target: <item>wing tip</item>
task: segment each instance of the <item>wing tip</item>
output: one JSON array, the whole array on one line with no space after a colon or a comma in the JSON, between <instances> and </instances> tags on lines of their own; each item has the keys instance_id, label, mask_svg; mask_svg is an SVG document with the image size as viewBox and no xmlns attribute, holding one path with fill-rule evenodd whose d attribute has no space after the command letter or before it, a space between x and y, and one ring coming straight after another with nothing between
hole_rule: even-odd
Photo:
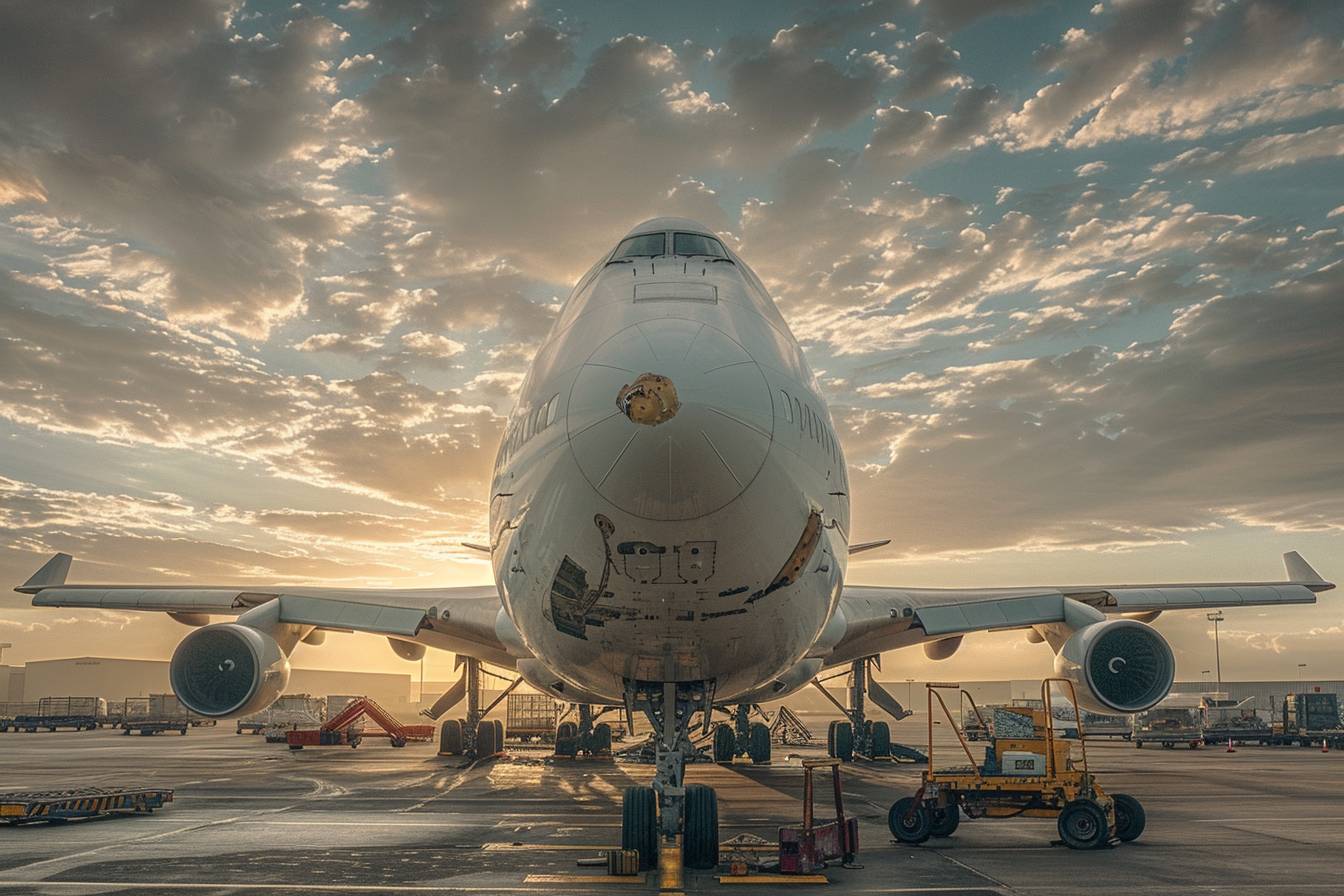
<instances>
[{"instance_id":1,"label":"wing tip","mask_svg":"<svg viewBox=\"0 0 1344 896\"><path fill-rule=\"evenodd\" d=\"M72 555L59 551L50 558L22 585L14 590L19 593L36 594L45 588L64 585L73 559Z\"/></svg>"},{"instance_id":2,"label":"wing tip","mask_svg":"<svg viewBox=\"0 0 1344 896\"><path fill-rule=\"evenodd\" d=\"M1286 574L1289 580L1294 583L1305 585L1313 591L1323 591L1330 590L1335 587L1334 583L1327 581L1296 551L1290 551L1283 554L1283 561Z\"/></svg>"}]
</instances>

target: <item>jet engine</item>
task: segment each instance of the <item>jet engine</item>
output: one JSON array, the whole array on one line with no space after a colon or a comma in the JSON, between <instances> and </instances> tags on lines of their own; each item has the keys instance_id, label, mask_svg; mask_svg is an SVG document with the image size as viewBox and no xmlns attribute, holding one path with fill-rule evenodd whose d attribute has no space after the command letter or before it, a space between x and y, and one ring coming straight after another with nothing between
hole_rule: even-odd
<instances>
[{"instance_id":1,"label":"jet engine","mask_svg":"<svg viewBox=\"0 0 1344 896\"><path fill-rule=\"evenodd\" d=\"M202 716L217 718L246 715L264 709L283 693L290 676L290 664L286 653L271 635L250 627L233 623L221 623L200 628L183 639L174 653L170 665L170 681L174 691L184 706Z\"/></svg>"},{"instance_id":2,"label":"jet engine","mask_svg":"<svg viewBox=\"0 0 1344 896\"><path fill-rule=\"evenodd\" d=\"M1142 711L1155 705L1167 695L1174 681L1175 665L1174 655L1165 638L1149 625L1131 619L1111 619L1086 625L1069 636L1058 651L1055 660L1055 674L1073 682L1080 706L1099 713L1128 714Z\"/></svg>"}]
</instances>

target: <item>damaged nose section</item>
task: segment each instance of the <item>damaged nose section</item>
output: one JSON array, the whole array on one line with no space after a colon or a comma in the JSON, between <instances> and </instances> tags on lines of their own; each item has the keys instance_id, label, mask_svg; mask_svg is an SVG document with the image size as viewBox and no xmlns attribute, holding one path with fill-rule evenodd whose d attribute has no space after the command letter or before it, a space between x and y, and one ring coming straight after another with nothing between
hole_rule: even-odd
<instances>
[{"instance_id":1,"label":"damaged nose section","mask_svg":"<svg viewBox=\"0 0 1344 896\"><path fill-rule=\"evenodd\" d=\"M744 347L721 330L697 321L664 317L649 325L635 324L615 334L593 352L576 376L566 420L570 444L577 464L592 487L615 507L640 518L655 520L693 520L726 506L750 486L766 460L771 444L774 420L770 389L762 371Z\"/></svg>"},{"instance_id":2,"label":"damaged nose section","mask_svg":"<svg viewBox=\"0 0 1344 896\"><path fill-rule=\"evenodd\" d=\"M618 392L616 403L619 410L633 422L651 426L656 426L674 417L680 406L675 386L667 377L652 373L643 373L634 382L624 385Z\"/></svg>"}]
</instances>

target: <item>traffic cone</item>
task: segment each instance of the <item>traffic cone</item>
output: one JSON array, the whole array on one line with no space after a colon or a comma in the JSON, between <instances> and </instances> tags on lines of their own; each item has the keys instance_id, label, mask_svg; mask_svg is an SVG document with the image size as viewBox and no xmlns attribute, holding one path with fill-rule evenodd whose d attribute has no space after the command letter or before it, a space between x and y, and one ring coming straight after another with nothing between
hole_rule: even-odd
<instances>
[{"instance_id":1,"label":"traffic cone","mask_svg":"<svg viewBox=\"0 0 1344 896\"><path fill-rule=\"evenodd\" d=\"M1229 737L1226 750L1227 753L1235 753L1236 751L1233 745L1233 741L1231 737Z\"/></svg>"},{"instance_id":2,"label":"traffic cone","mask_svg":"<svg viewBox=\"0 0 1344 896\"><path fill-rule=\"evenodd\" d=\"M1329 741L1327 737L1323 737L1322 742L1321 753L1329 753Z\"/></svg>"}]
</instances>

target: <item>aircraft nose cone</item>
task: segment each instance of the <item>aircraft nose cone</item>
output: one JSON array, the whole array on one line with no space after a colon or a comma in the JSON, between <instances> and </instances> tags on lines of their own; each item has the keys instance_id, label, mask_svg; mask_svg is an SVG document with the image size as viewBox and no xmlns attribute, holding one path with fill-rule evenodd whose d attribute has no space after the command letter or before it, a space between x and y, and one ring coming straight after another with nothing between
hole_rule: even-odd
<instances>
[{"instance_id":1,"label":"aircraft nose cone","mask_svg":"<svg viewBox=\"0 0 1344 896\"><path fill-rule=\"evenodd\" d=\"M579 467L593 488L619 509L648 520L689 520L711 513L730 503L747 488L763 465L772 440L773 412L769 387L763 373L746 349L722 331L694 320L662 319L633 325L607 340L591 355L576 377L567 417L568 437Z\"/></svg>"}]
</instances>

